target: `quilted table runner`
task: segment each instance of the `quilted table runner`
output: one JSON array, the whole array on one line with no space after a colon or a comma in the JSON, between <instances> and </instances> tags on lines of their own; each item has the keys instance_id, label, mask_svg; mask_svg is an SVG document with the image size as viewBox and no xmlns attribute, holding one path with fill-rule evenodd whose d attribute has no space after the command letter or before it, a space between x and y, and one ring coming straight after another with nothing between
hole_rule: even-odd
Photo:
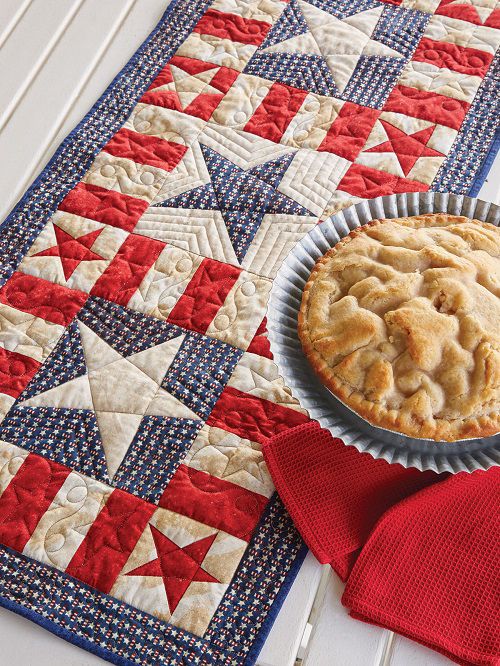
<instances>
[{"instance_id":1,"label":"quilted table runner","mask_svg":"<svg viewBox=\"0 0 500 666\"><path fill-rule=\"evenodd\" d=\"M353 201L396 192L433 190L476 191L494 153L498 108L498 68L494 53L500 42L500 13L494 0L176 0L137 53L59 150L4 224L0 238L0 603L116 664L253 664L303 557L304 545L274 491L260 448L268 437L309 419L278 376L266 338L265 310L273 276L290 247L320 220Z\"/></svg>"}]
</instances>

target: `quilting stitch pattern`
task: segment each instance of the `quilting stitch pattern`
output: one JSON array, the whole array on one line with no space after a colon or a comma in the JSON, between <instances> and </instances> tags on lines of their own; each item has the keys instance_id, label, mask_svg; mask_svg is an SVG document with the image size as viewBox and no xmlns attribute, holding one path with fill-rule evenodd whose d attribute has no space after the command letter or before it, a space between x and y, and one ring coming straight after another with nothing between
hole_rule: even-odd
<instances>
[{"instance_id":1,"label":"quilting stitch pattern","mask_svg":"<svg viewBox=\"0 0 500 666\"><path fill-rule=\"evenodd\" d=\"M252 664L262 628L296 560L302 544L276 498L259 448L266 437L308 419L277 374L266 339L264 314L273 276L290 247L322 218L355 200L396 192L445 188L466 192L496 128L493 94L500 40L499 11L487 0L406 0L386 2L379 0L221 0L187 3L182 0L62 150L4 228L0 303L0 537L7 574L2 583L7 602L22 606L73 640L83 639L106 651L103 656L143 663ZM68 625L67 596L75 593L83 621ZM101 637L87 632L97 610L107 613ZM133 617L138 636L132 640L116 625ZM60 599L55 605L36 585L47 579ZM31 571L34 596L19 595L18 581L25 586Z\"/></svg>"}]
</instances>

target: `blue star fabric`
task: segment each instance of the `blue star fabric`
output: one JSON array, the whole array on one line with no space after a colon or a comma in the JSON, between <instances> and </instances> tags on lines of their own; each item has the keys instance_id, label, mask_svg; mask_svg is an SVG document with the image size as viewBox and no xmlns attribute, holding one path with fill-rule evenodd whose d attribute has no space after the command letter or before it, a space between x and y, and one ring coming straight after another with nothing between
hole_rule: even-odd
<instances>
[{"instance_id":1,"label":"blue star fabric","mask_svg":"<svg viewBox=\"0 0 500 666\"><path fill-rule=\"evenodd\" d=\"M160 207L219 210L224 220L238 260L242 261L263 219L265 214L287 214L311 216L312 213L277 189L295 154L292 152L246 170L241 168L212 149L201 144L202 153L212 182L156 204Z\"/></svg>"}]
</instances>

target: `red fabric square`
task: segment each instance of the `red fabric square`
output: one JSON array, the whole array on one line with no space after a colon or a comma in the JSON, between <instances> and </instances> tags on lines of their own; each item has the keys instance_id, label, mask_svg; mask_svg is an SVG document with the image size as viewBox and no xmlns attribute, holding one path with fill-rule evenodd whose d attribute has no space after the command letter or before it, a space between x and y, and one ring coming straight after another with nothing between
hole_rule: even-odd
<instances>
[{"instance_id":1,"label":"red fabric square","mask_svg":"<svg viewBox=\"0 0 500 666\"><path fill-rule=\"evenodd\" d=\"M11 396L17 398L40 367L41 363L32 358L14 351L9 351L0 346L0 393L6 394Z\"/></svg>"},{"instance_id":2,"label":"red fabric square","mask_svg":"<svg viewBox=\"0 0 500 666\"><path fill-rule=\"evenodd\" d=\"M134 549L156 508L157 507L119 489L115 489L109 497L105 505L96 518L66 569L66 573L106 593L110 591L117 577Z\"/></svg>"},{"instance_id":3,"label":"red fabric square","mask_svg":"<svg viewBox=\"0 0 500 666\"><path fill-rule=\"evenodd\" d=\"M435 14L442 15L469 22L476 25L484 25L488 27L500 28L500 9L494 9L489 15L484 23L473 4L468 4L464 2L463 4L457 3L456 0L442 0L438 8L436 9Z\"/></svg>"},{"instance_id":4,"label":"red fabric square","mask_svg":"<svg viewBox=\"0 0 500 666\"><path fill-rule=\"evenodd\" d=\"M239 538L248 541L268 501L265 497L234 484L193 468L181 465L169 483L159 502L159 506L189 517L200 522L222 530Z\"/></svg>"},{"instance_id":5,"label":"red fabric square","mask_svg":"<svg viewBox=\"0 0 500 666\"><path fill-rule=\"evenodd\" d=\"M180 298L172 310L168 318L168 322L205 334L208 327L216 315L239 276L241 269L231 265L205 258L200 265Z\"/></svg>"},{"instance_id":6,"label":"red fabric square","mask_svg":"<svg viewBox=\"0 0 500 666\"><path fill-rule=\"evenodd\" d=\"M145 164L163 169L169 171L175 168L182 158L186 151L187 147L179 143L169 141L156 137L138 133L123 127L114 136L102 150L117 157L127 158L141 164Z\"/></svg>"},{"instance_id":7,"label":"red fabric square","mask_svg":"<svg viewBox=\"0 0 500 666\"><path fill-rule=\"evenodd\" d=\"M329 129L323 141L320 145L317 150L331 152L350 161L354 160L362 149L376 121L380 114L380 111L372 108L358 105L347 101L342 107L339 114Z\"/></svg>"},{"instance_id":8,"label":"red fabric square","mask_svg":"<svg viewBox=\"0 0 500 666\"><path fill-rule=\"evenodd\" d=\"M0 290L0 302L27 313L35 315L50 322L66 326L83 306L88 297L85 293L56 284L37 277L16 271Z\"/></svg>"},{"instance_id":9,"label":"red fabric square","mask_svg":"<svg viewBox=\"0 0 500 666\"><path fill-rule=\"evenodd\" d=\"M238 15L210 9L204 15L194 29L194 32L218 37L246 44L250 44L258 46L262 43L271 27L269 23L253 19L244 18Z\"/></svg>"},{"instance_id":10,"label":"red fabric square","mask_svg":"<svg viewBox=\"0 0 500 666\"><path fill-rule=\"evenodd\" d=\"M416 50L413 55L412 60L426 62L430 63L440 68L446 68L461 73L484 77L493 58L493 55L479 49L461 46L451 43L438 41L425 37L420 42Z\"/></svg>"},{"instance_id":11,"label":"red fabric square","mask_svg":"<svg viewBox=\"0 0 500 666\"><path fill-rule=\"evenodd\" d=\"M148 202L113 190L109 190L99 186L80 182L73 190L68 193L59 206L59 210L89 218L127 231L132 231L143 213L148 206Z\"/></svg>"},{"instance_id":12,"label":"red fabric square","mask_svg":"<svg viewBox=\"0 0 500 666\"><path fill-rule=\"evenodd\" d=\"M470 106L467 102L451 98L446 96L401 85L394 88L386 102L383 110L394 112L443 125L458 130L461 126Z\"/></svg>"},{"instance_id":13,"label":"red fabric square","mask_svg":"<svg viewBox=\"0 0 500 666\"><path fill-rule=\"evenodd\" d=\"M207 424L232 432L242 437L258 442L263 443L270 437L293 426L308 422L310 418L303 413L241 391L230 386L226 386L208 419Z\"/></svg>"},{"instance_id":14,"label":"red fabric square","mask_svg":"<svg viewBox=\"0 0 500 666\"><path fill-rule=\"evenodd\" d=\"M340 182L337 189L359 197L368 198L372 198L396 193L426 191L429 189L429 185L401 177L358 164L352 164Z\"/></svg>"},{"instance_id":15,"label":"red fabric square","mask_svg":"<svg viewBox=\"0 0 500 666\"><path fill-rule=\"evenodd\" d=\"M22 552L41 519L70 473L70 469L61 465L34 454L29 454L0 497L0 543L16 550Z\"/></svg>"},{"instance_id":16,"label":"red fabric square","mask_svg":"<svg viewBox=\"0 0 500 666\"><path fill-rule=\"evenodd\" d=\"M300 108L304 100L307 95L306 91L300 90L281 83L274 83L271 87L268 93L245 126L244 130L275 142L279 142L288 126Z\"/></svg>"},{"instance_id":17,"label":"red fabric square","mask_svg":"<svg viewBox=\"0 0 500 666\"><path fill-rule=\"evenodd\" d=\"M165 247L164 243L156 240L134 234L130 234L122 245L104 273L100 277L91 291L91 295L98 296L122 305L126 306L149 270Z\"/></svg>"}]
</instances>

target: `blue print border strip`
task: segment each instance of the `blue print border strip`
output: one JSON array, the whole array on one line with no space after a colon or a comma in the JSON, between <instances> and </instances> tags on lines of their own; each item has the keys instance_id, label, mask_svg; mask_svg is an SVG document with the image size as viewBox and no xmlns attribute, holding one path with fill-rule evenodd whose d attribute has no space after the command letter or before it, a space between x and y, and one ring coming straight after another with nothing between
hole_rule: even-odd
<instances>
[{"instance_id":1,"label":"blue print border strip","mask_svg":"<svg viewBox=\"0 0 500 666\"><path fill-rule=\"evenodd\" d=\"M500 51L493 60L487 73L477 92L475 97L457 135L449 155L440 168L431 186L431 190L465 195L476 196L485 180L499 148L500 86Z\"/></svg>"},{"instance_id":2,"label":"blue print border strip","mask_svg":"<svg viewBox=\"0 0 500 666\"><path fill-rule=\"evenodd\" d=\"M212 666L249 666L254 663L307 551L290 518L278 497L274 495L268 506L240 565L204 638L193 635L88 586L51 567L0 546L0 605L29 619L68 641L118 665L153 664L157 666L189 665ZM236 602L242 599L248 602L243 607ZM276 561L281 562L273 571Z\"/></svg>"}]
</instances>

